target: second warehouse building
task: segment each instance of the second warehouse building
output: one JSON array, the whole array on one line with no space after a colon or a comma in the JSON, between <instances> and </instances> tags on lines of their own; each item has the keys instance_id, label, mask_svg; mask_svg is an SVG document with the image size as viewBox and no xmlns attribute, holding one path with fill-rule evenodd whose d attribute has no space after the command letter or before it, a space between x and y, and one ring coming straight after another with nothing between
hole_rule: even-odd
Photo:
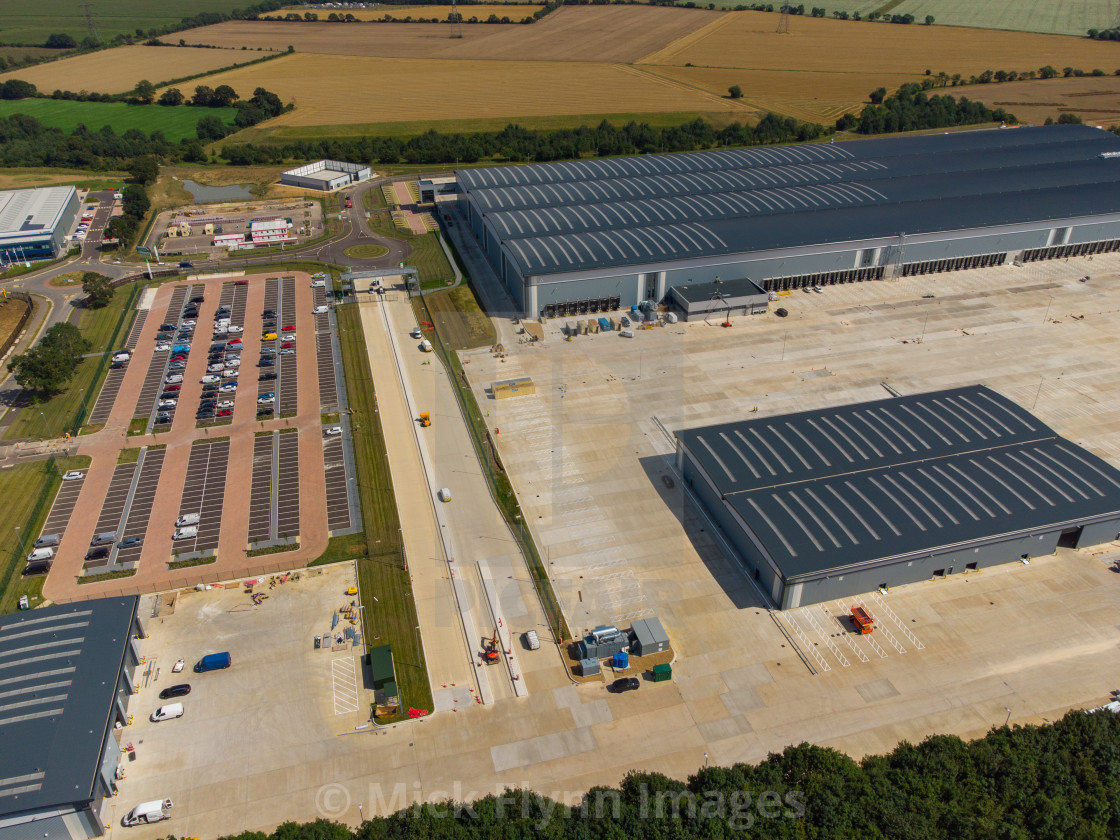
<instances>
[{"instance_id":1,"label":"second warehouse building","mask_svg":"<svg viewBox=\"0 0 1120 840\"><path fill-rule=\"evenodd\" d=\"M1120 250L1120 136L1088 126L1053 126L784 146L765 147L458 170L459 209L492 266L525 316L559 317L665 300L671 288L748 280L773 291Z\"/></svg>"},{"instance_id":2,"label":"second warehouse building","mask_svg":"<svg viewBox=\"0 0 1120 840\"><path fill-rule=\"evenodd\" d=\"M1060 436L1028 412L988 388L977 386L731 423L677 432L677 465L687 485L729 537L755 579L777 607L788 609L1052 553L1059 546L1075 548L1120 540L1120 470Z\"/></svg>"}]
</instances>

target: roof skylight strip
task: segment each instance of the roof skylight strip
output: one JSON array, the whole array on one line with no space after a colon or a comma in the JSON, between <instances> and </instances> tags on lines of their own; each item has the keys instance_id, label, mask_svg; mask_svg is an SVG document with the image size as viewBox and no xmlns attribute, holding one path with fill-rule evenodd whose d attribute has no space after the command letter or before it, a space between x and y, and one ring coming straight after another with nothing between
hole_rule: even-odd
<instances>
[{"instance_id":1,"label":"roof skylight strip","mask_svg":"<svg viewBox=\"0 0 1120 840\"><path fill-rule=\"evenodd\" d=\"M887 445L897 454L901 454L901 450L884 434L882 429L877 428L870 423L860 412L852 411L848 415L852 420L861 422L866 427L868 431L875 435L879 441Z\"/></svg>"},{"instance_id":2,"label":"roof skylight strip","mask_svg":"<svg viewBox=\"0 0 1120 840\"><path fill-rule=\"evenodd\" d=\"M885 408L881 408L882 413L894 424L893 428L897 430L901 429L905 431L911 436L923 447L928 450L932 448L913 428L897 419Z\"/></svg>"},{"instance_id":3,"label":"roof skylight strip","mask_svg":"<svg viewBox=\"0 0 1120 840\"><path fill-rule=\"evenodd\" d=\"M981 509L990 517L995 518L993 510L942 468L939 464L933 463L930 468L939 476L954 487L959 492L965 495L973 504ZM918 468L920 472L931 482L975 519L979 521L979 516L971 509L964 505L962 501L932 475L925 471L925 468Z\"/></svg>"},{"instance_id":4,"label":"roof skylight strip","mask_svg":"<svg viewBox=\"0 0 1120 840\"><path fill-rule=\"evenodd\" d=\"M1076 451L1068 449L1060 443L1057 443L1055 447L1068 456L1081 463L1086 467L1097 474L1114 487L1120 487L1120 484L1111 476L1101 470L1083 457Z\"/></svg>"},{"instance_id":5,"label":"roof skylight strip","mask_svg":"<svg viewBox=\"0 0 1120 840\"><path fill-rule=\"evenodd\" d=\"M764 437L752 426L747 429L770 453L787 473L791 474L794 472L785 461Z\"/></svg>"},{"instance_id":6,"label":"roof skylight strip","mask_svg":"<svg viewBox=\"0 0 1120 840\"><path fill-rule=\"evenodd\" d=\"M913 490L920 494L924 497L941 512L943 516L955 525L961 524L954 514L948 510L945 506L924 487L913 479L914 478L904 471L898 471L896 474L899 478L909 483Z\"/></svg>"},{"instance_id":7,"label":"roof skylight strip","mask_svg":"<svg viewBox=\"0 0 1120 840\"><path fill-rule=\"evenodd\" d=\"M955 426L943 419L942 416L932 410L928 405L923 402L915 403L916 408L920 409L932 418L943 425L949 430L963 441L967 443L973 442L966 436ZM946 439L947 444L952 442Z\"/></svg>"},{"instance_id":8,"label":"roof skylight strip","mask_svg":"<svg viewBox=\"0 0 1120 840\"><path fill-rule=\"evenodd\" d=\"M895 427L893 418L889 418L892 422L887 422L881 417L874 408L870 408L865 411L866 415L870 417L883 427L884 432L894 437L912 453L918 452L916 448L902 433L899 429ZM884 439L889 439L888 435L884 434Z\"/></svg>"},{"instance_id":9,"label":"roof skylight strip","mask_svg":"<svg viewBox=\"0 0 1120 840\"><path fill-rule=\"evenodd\" d=\"M1047 451L1043 449L1038 449L1038 455L1050 461L1056 466L1067 470L1069 475L1077 479L1083 484L1091 490L1099 497L1104 496L1105 492L1089 481L1082 475L1069 469L1069 465L1063 463L1057 459Z\"/></svg>"},{"instance_id":10,"label":"roof skylight strip","mask_svg":"<svg viewBox=\"0 0 1120 840\"><path fill-rule=\"evenodd\" d=\"M790 519L798 526L819 552L823 552L825 550L823 546L812 532L807 528L805 524L781 497L779 493L772 493L771 496L776 503L782 508Z\"/></svg>"},{"instance_id":11,"label":"roof skylight strip","mask_svg":"<svg viewBox=\"0 0 1120 840\"><path fill-rule=\"evenodd\" d=\"M718 435L737 456L750 471L755 479L761 478L761 475L751 461L746 458L726 433L722 432Z\"/></svg>"},{"instance_id":12,"label":"roof skylight strip","mask_svg":"<svg viewBox=\"0 0 1120 840\"><path fill-rule=\"evenodd\" d=\"M1033 483L1026 480L1017 472L1001 460L993 456L989 456L990 461L1016 480L1021 487L1030 490L1049 506L1054 507L1055 503L1037 488Z\"/></svg>"},{"instance_id":13,"label":"roof skylight strip","mask_svg":"<svg viewBox=\"0 0 1120 840\"><path fill-rule=\"evenodd\" d=\"M837 424L842 424L855 436L859 438L877 457L882 458L884 453L877 447L856 428L842 415L833 415L832 417L822 416L821 420L832 428L839 437L843 439L848 446L866 460L870 460L870 456L853 441ZM847 455L845 450L838 446L838 450L852 461L851 457Z\"/></svg>"},{"instance_id":14,"label":"roof skylight strip","mask_svg":"<svg viewBox=\"0 0 1120 840\"><path fill-rule=\"evenodd\" d=\"M841 548L842 544L821 520L814 509L808 505L791 489L789 495L804 511L815 523L833 544L835 548Z\"/></svg>"},{"instance_id":15,"label":"roof skylight strip","mask_svg":"<svg viewBox=\"0 0 1120 840\"><path fill-rule=\"evenodd\" d=\"M917 421L925 426L934 434L938 436L946 445L951 443L950 439L941 432L936 429L928 422L917 414L907 405L903 403L899 407Z\"/></svg>"},{"instance_id":16,"label":"roof skylight strip","mask_svg":"<svg viewBox=\"0 0 1120 840\"><path fill-rule=\"evenodd\" d=\"M697 435L696 440L700 442L711 457L715 462L724 472L731 483L737 483L737 478L703 436Z\"/></svg>"},{"instance_id":17,"label":"roof skylight strip","mask_svg":"<svg viewBox=\"0 0 1120 840\"><path fill-rule=\"evenodd\" d=\"M923 532L929 529L914 514L911 509L902 503L895 495L888 492L877 480L874 476L868 476L868 481L882 493L887 498L892 502ZM938 527L940 527L935 518L929 517ZM928 511L922 510L922 512L929 516ZM905 495L910 496L903 491Z\"/></svg>"},{"instance_id":18,"label":"roof skylight strip","mask_svg":"<svg viewBox=\"0 0 1120 840\"><path fill-rule=\"evenodd\" d=\"M979 399L991 403L993 411L998 411L1008 417L1012 422L1016 422L1025 427L1028 431L1032 432L1039 431L1036 427L1030 423L1030 414L1021 413L1010 411L989 393L979 391L974 395Z\"/></svg>"},{"instance_id":19,"label":"roof skylight strip","mask_svg":"<svg viewBox=\"0 0 1120 840\"><path fill-rule=\"evenodd\" d=\"M737 429L733 432L752 453L756 459L773 477L777 477L777 472L746 437L742 434L741 430Z\"/></svg>"},{"instance_id":20,"label":"roof skylight strip","mask_svg":"<svg viewBox=\"0 0 1120 840\"><path fill-rule=\"evenodd\" d=\"M955 409L955 406L947 400L936 399L932 401L944 413L950 414L959 421L961 427L970 428L981 440L987 440L988 438L981 429L974 425L970 425Z\"/></svg>"},{"instance_id":21,"label":"roof skylight strip","mask_svg":"<svg viewBox=\"0 0 1120 840\"><path fill-rule=\"evenodd\" d=\"M977 405L973 402L965 395L960 395L958 399L978 414L981 414L993 423L1003 428L1008 435L1013 435L1015 434L1011 428L993 412L986 407Z\"/></svg>"},{"instance_id":22,"label":"roof skylight strip","mask_svg":"<svg viewBox=\"0 0 1120 840\"><path fill-rule=\"evenodd\" d=\"M5 718L0 718L0 726L26 722L26 721L60 716L63 712L63 708L54 709Z\"/></svg>"},{"instance_id":23,"label":"roof skylight strip","mask_svg":"<svg viewBox=\"0 0 1120 840\"><path fill-rule=\"evenodd\" d=\"M832 466L828 460L813 443L808 440L800 430L794 425L787 421L785 424L787 428L801 439L801 440L821 461L826 466ZM792 450L802 462L807 469L811 469L809 463L790 445L791 452Z\"/></svg>"},{"instance_id":24,"label":"roof skylight strip","mask_svg":"<svg viewBox=\"0 0 1120 840\"><path fill-rule=\"evenodd\" d=\"M66 650L58 651L50 654L16 660L0 663L0 670L30 665L55 659L80 656L82 651L80 647Z\"/></svg>"},{"instance_id":25,"label":"roof skylight strip","mask_svg":"<svg viewBox=\"0 0 1120 840\"><path fill-rule=\"evenodd\" d=\"M828 505L825 501L818 497L811 486L806 486L805 491L806 495L813 500L817 507L826 512L840 530L842 530L853 545L860 545L859 541L846 525Z\"/></svg>"},{"instance_id":26,"label":"roof skylight strip","mask_svg":"<svg viewBox=\"0 0 1120 840\"><path fill-rule=\"evenodd\" d=\"M842 504L855 519L861 523L876 542L880 540L879 535L864 518L835 488L830 485L824 485L841 504Z\"/></svg>"},{"instance_id":27,"label":"roof skylight strip","mask_svg":"<svg viewBox=\"0 0 1120 840\"><path fill-rule=\"evenodd\" d=\"M969 459L969 463L988 476L1014 496L1030 510L1037 510L1036 506L1003 479L983 464L974 459ZM984 459L988 461L994 466L1000 466L993 457L989 455Z\"/></svg>"},{"instance_id":28,"label":"roof skylight strip","mask_svg":"<svg viewBox=\"0 0 1120 840\"><path fill-rule=\"evenodd\" d=\"M1044 471L1056 480L1061 482L1065 485L1073 492L1077 494L1086 500L1090 498L1088 494L1076 486L1063 474L1048 464L1042 462L1035 452L1027 449L1022 449L1018 451L1026 458L1035 464L1039 469Z\"/></svg>"},{"instance_id":29,"label":"roof skylight strip","mask_svg":"<svg viewBox=\"0 0 1120 840\"><path fill-rule=\"evenodd\" d=\"M753 498L748 498L747 502L778 538L781 541L787 552L792 557L798 557L797 552L770 518Z\"/></svg>"},{"instance_id":30,"label":"roof skylight strip","mask_svg":"<svg viewBox=\"0 0 1120 840\"><path fill-rule=\"evenodd\" d=\"M1019 453L1008 452L1004 452L1003 455L1012 461L1018 466L1032 474L1040 483L1047 486L1061 496L1068 502L1073 502L1075 499L1059 486L1051 481L1030 464L1026 462L1025 455L1022 460L1018 457Z\"/></svg>"},{"instance_id":31,"label":"roof skylight strip","mask_svg":"<svg viewBox=\"0 0 1120 840\"><path fill-rule=\"evenodd\" d=\"M1002 436L997 428L982 418L973 408L954 398L945 398L947 402L969 417L973 419L975 423L983 426L993 438L998 438Z\"/></svg>"},{"instance_id":32,"label":"roof skylight strip","mask_svg":"<svg viewBox=\"0 0 1120 840\"><path fill-rule=\"evenodd\" d=\"M982 494L986 497L1006 515L1011 515L1012 511L996 496L973 477L964 471L952 461L948 461L945 466L956 474L962 482L966 482L974 487L978 493Z\"/></svg>"},{"instance_id":33,"label":"roof skylight strip","mask_svg":"<svg viewBox=\"0 0 1120 840\"><path fill-rule=\"evenodd\" d=\"M865 495L850 480L843 483L856 495L873 511L877 514L896 536L901 536L901 532L887 516Z\"/></svg>"}]
</instances>

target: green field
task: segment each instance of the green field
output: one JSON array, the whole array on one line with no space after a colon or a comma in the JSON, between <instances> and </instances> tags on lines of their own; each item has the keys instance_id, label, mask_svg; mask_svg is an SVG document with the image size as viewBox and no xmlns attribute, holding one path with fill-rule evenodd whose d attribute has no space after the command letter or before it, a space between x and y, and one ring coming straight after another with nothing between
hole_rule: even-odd
<instances>
[{"instance_id":1,"label":"green field","mask_svg":"<svg viewBox=\"0 0 1120 840\"><path fill-rule=\"evenodd\" d=\"M872 11L889 9L890 14L912 14L919 25L929 15L934 15L935 24L1071 35L1084 35L1089 28L1105 29L1117 25L1119 12L1114 0L1017 0L1013 2L977 2L973 0L903 0L897 3L890 0L831 0L824 4L830 18L835 10L858 12L865 17ZM733 8L742 0L714 0L716 8ZM796 27L796 18L791 18L791 27Z\"/></svg>"},{"instance_id":2,"label":"green field","mask_svg":"<svg viewBox=\"0 0 1120 840\"><path fill-rule=\"evenodd\" d=\"M118 34L134 34L137 27L145 30L179 22L184 18L205 11L211 12L228 11L250 5L248 0L109 0L98 0L92 6L94 24L101 37L107 41ZM67 33L79 41L87 35L87 27L82 5L76 0L4 0L2 4L3 15L0 19L0 41L5 43L42 44L51 33Z\"/></svg>"},{"instance_id":3,"label":"green field","mask_svg":"<svg viewBox=\"0 0 1120 840\"><path fill-rule=\"evenodd\" d=\"M118 135L134 127L148 134L160 129L171 142L196 137L196 125L203 116L216 116L231 124L237 112L235 108L193 108L188 106L166 107L156 105L135 106L122 103L82 102L46 99L26 99L14 101L0 101L0 118L20 113L33 117L44 125L71 131L81 123L94 132L110 124Z\"/></svg>"},{"instance_id":4,"label":"green field","mask_svg":"<svg viewBox=\"0 0 1120 840\"><path fill-rule=\"evenodd\" d=\"M375 233L405 242L413 248L412 252L403 262L408 266L413 266L418 269L422 288L437 288L454 279L454 273L440 245L438 235L434 232L419 234L413 234L396 227L386 213L372 214L368 222L371 230Z\"/></svg>"}]
</instances>

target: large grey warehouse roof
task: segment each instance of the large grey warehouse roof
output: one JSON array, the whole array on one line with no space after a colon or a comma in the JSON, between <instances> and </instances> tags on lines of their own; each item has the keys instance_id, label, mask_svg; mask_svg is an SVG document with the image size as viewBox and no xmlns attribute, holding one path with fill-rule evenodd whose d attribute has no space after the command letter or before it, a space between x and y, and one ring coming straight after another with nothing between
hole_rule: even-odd
<instances>
[{"instance_id":1,"label":"large grey warehouse roof","mask_svg":"<svg viewBox=\"0 0 1120 840\"><path fill-rule=\"evenodd\" d=\"M768 552L787 578L828 573L863 563L934 551L960 544L1120 514L1120 470L1062 438L1023 409L984 387L977 386L677 432L678 438L708 478Z\"/></svg>"},{"instance_id":2,"label":"large grey warehouse roof","mask_svg":"<svg viewBox=\"0 0 1120 840\"><path fill-rule=\"evenodd\" d=\"M457 173L462 189L494 229L526 274L544 274L892 236L1120 212L1120 159L1102 155L1120 150L1120 137L1087 126L1058 126L799 146L707 152L464 171Z\"/></svg>"},{"instance_id":3,"label":"large grey warehouse roof","mask_svg":"<svg viewBox=\"0 0 1120 840\"><path fill-rule=\"evenodd\" d=\"M15 235L38 234L45 231L50 231L57 227L71 195L75 192L73 187L66 186L4 191L0 191L0 238Z\"/></svg>"},{"instance_id":4,"label":"large grey warehouse roof","mask_svg":"<svg viewBox=\"0 0 1120 840\"><path fill-rule=\"evenodd\" d=\"M114 709L117 680L130 638L130 630L138 599L134 596L56 606L0 617L0 817L9 814L88 800L92 796L102 744Z\"/></svg>"}]
</instances>

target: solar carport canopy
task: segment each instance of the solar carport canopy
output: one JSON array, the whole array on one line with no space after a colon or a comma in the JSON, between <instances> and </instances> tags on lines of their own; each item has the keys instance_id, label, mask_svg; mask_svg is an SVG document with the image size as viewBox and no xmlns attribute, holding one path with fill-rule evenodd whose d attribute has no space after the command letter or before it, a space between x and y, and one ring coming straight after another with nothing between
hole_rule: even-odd
<instances>
[{"instance_id":1,"label":"solar carport canopy","mask_svg":"<svg viewBox=\"0 0 1120 840\"><path fill-rule=\"evenodd\" d=\"M677 432L678 438L713 485L776 562L785 578L826 573L873 561L938 551L971 542L1054 528L1120 513L1120 470L1062 438L1023 409L984 387L977 386Z\"/></svg>"}]
</instances>

